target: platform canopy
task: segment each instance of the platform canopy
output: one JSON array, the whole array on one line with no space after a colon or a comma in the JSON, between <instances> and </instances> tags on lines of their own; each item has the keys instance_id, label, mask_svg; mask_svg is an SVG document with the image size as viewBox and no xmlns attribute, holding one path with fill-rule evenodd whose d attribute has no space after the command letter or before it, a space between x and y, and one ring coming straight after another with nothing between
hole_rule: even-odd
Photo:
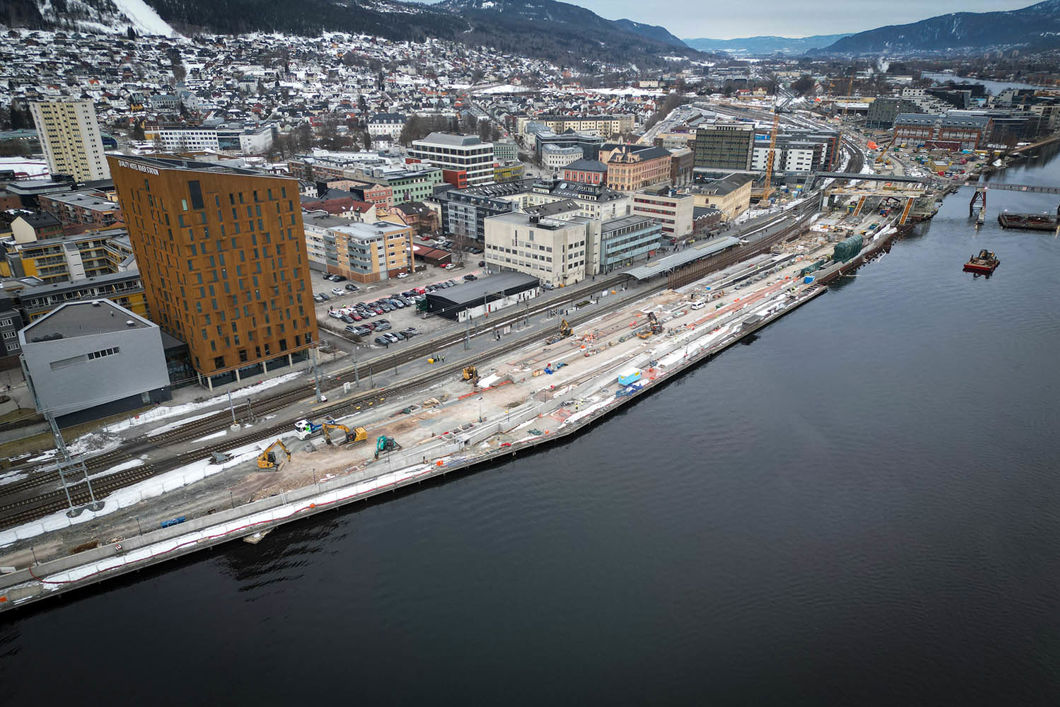
<instances>
[{"instance_id":1,"label":"platform canopy","mask_svg":"<svg viewBox=\"0 0 1060 707\"><path fill-rule=\"evenodd\" d=\"M730 236L724 236L709 240L661 258L645 265L633 268L627 272L630 276L640 280L645 280L681 267L688 264L717 254L723 251L740 244L740 240Z\"/></svg>"}]
</instances>

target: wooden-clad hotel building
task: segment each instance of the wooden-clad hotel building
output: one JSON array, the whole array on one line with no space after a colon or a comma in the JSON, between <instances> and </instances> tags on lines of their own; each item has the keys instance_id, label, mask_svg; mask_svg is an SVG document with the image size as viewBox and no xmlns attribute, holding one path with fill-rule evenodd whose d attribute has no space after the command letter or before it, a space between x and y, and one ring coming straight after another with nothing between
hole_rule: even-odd
<instances>
[{"instance_id":1,"label":"wooden-clad hotel building","mask_svg":"<svg viewBox=\"0 0 1060 707\"><path fill-rule=\"evenodd\" d=\"M303 359L318 339L297 181L244 169L172 157L107 156L144 285L151 321L188 345L190 362L205 385L213 386Z\"/></svg>"}]
</instances>

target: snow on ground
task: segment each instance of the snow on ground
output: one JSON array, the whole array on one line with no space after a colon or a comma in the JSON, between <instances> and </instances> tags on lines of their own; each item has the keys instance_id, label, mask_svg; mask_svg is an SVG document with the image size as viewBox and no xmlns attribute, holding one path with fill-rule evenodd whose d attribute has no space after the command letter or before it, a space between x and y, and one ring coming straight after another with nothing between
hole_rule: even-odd
<instances>
[{"instance_id":1,"label":"snow on ground","mask_svg":"<svg viewBox=\"0 0 1060 707\"><path fill-rule=\"evenodd\" d=\"M626 88L607 88L587 89L585 93L594 93L603 95L626 96L665 96L666 92L649 90L637 88L628 87Z\"/></svg>"},{"instance_id":2,"label":"snow on ground","mask_svg":"<svg viewBox=\"0 0 1060 707\"><path fill-rule=\"evenodd\" d=\"M147 411L136 416L104 427L103 431L111 434L123 431L146 423L168 418L187 414L194 411L228 402L228 394L213 397L207 400L170 406L160 406ZM266 380L251 386L232 391L230 396L234 400L255 394L289 381L303 374L303 371L297 371ZM192 421L208 416L204 414L164 426L166 429L152 431L151 436L156 435Z\"/></svg>"},{"instance_id":3,"label":"snow on ground","mask_svg":"<svg viewBox=\"0 0 1060 707\"><path fill-rule=\"evenodd\" d=\"M67 444L67 448L71 456L92 452L96 453L108 451L119 446L121 441L104 434L104 430L83 435L77 438L72 442ZM50 460L56 456L57 450L53 449L27 460L27 463L36 463Z\"/></svg>"},{"instance_id":4,"label":"snow on ground","mask_svg":"<svg viewBox=\"0 0 1060 707\"><path fill-rule=\"evenodd\" d=\"M141 466L145 463L142 459L132 459L98 473L94 474L89 477L90 480L104 477L117 472L123 471Z\"/></svg>"},{"instance_id":5,"label":"snow on ground","mask_svg":"<svg viewBox=\"0 0 1060 707\"><path fill-rule=\"evenodd\" d=\"M149 437L157 436L179 428L184 425L213 415L216 411L211 411L183 419L175 422L169 423L151 431L146 435ZM115 424L119 425L124 424L128 420Z\"/></svg>"},{"instance_id":6,"label":"snow on ground","mask_svg":"<svg viewBox=\"0 0 1060 707\"><path fill-rule=\"evenodd\" d=\"M44 177L49 174L49 169L46 161L40 160L33 160L20 157L0 157L0 170L11 170L17 173L25 173L31 178Z\"/></svg>"},{"instance_id":7,"label":"snow on ground","mask_svg":"<svg viewBox=\"0 0 1060 707\"><path fill-rule=\"evenodd\" d=\"M105 559L85 564L46 577L43 585L46 590L52 590L62 587L64 583L75 581L126 565L137 563L207 539L218 538L249 527L291 517L308 508L324 506L368 494L379 489L384 489L432 472L432 468L426 465L416 464L360 482L315 495L311 498L287 503L237 519L173 537ZM0 548L7 542L6 535L12 531L4 531L0 536ZM448 464L456 459L451 457L445 457L435 463ZM66 521L65 514L59 514Z\"/></svg>"},{"instance_id":8,"label":"snow on ground","mask_svg":"<svg viewBox=\"0 0 1060 707\"><path fill-rule=\"evenodd\" d=\"M526 87L508 84L506 84L474 91L474 93L478 95L501 94L510 94L527 92L532 90Z\"/></svg>"},{"instance_id":9,"label":"snow on ground","mask_svg":"<svg viewBox=\"0 0 1060 707\"><path fill-rule=\"evenodd\" d=\"M98 512L86 510L74 518L69 518L63 510L28 523L0 531L0 549L14 542L87 522L121 509L184 487L202 480L225 469L256 458L270 438L242 446L230 452L232 458L220 465L212 463L212 459L206 458L118 490L104 498L105 506ZM144 463L140 460L133 460L96 475L100 476Z\"/></svg>"},{"instance_id":10,"label":"snow on ground","mask_svg":"<svg viewBox=\"0 0 1060 707\"><path fill-rule=\"evenodd\" d=\"M158 13L143 0L112 0L113 4L129 19L136 31L142 34L159 35L170 37L180 36L171 26L162 19Z\"/></svg>"},{"instance_id":11,"label":"snow on ground","mask_svg":"<svg viewBox=\"0 0 1060 707\"><path fill-rule=\"evenodd\" d=\"M201 442L219 438L223 437L227 435L227 430L221 430L221 431L213 433L197 439L193 442Z\"/></svg>"},{"instance_id":12,"label":"snow on ground","mask_svg":"<svg viewBox=\"0 0 1060 707\"><path fill-rule=\"evenodd\" d=\"M0 486L10 484L21 480L27 477L29 475L24 472L8 472L8 473L0 476Z\"/></svg>"}]
</instances>

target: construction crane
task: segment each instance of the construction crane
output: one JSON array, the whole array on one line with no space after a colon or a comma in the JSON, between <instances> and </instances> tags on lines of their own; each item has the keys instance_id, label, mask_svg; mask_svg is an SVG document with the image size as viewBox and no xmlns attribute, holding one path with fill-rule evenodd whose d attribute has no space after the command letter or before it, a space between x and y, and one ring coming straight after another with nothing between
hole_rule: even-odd
<instances>
[{"instance_id":1,"label":"construction crane","mask_svg":"<svg viewBox=\"0 0 1060 707\"><path fill-rule=\"evenodd\" d=\"M794 95L786 95L777 90L777 94L783 95L782 101L777 104L776 94L774 98L773 115L773 122L770 137L770 143L767 158L766 170L762 194L759 200L759 204L767 203L772 191L771 181L774 167L775 155L775 147L779 124L779 115L794 98Z\"/></svg>"},{"instance_id":2,"label":"construction crane","mask_svg":"<svg viewBox=\"0 0 1060 707\"><path fill-rule=\"evenodd\" d=\"M327 445L337 444L332 440L331 431L342 431L345 435L343 443L351 443L365 441L367 440L367 430L363 427L357 427L351 430L348 426L331 421L327 421L322 426L322 432Z\"/></svg>"},{"instance_id":3,"label":"construction crane","mask_svg":"<svg viewBox=\"0 0 1060 707\"><path fill-rule=\"evenodd\" d=\"M282 440L278 439L265 449L258 458L257 463L258 467L264 469L274 468L278 466L280 462L277 455L272 451L278 446L286 456L288 462L291 458L291 453Z\"/></svg>"}]
</instances>

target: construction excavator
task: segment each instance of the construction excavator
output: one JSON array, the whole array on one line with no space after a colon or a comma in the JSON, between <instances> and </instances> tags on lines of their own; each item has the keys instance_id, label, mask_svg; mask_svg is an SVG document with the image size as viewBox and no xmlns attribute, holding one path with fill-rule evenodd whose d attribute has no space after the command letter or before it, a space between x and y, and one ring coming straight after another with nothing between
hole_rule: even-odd
<instances>
[{"instance_id":1,"label":"construction excavator","mask_svg":"<svg viewBox=\"0 0 1060 707\"><path fill-rule=\"evenodd\" d=\"M367 440L367 430L363 427L357 427L352 429L345 425L333 422L325 422L322 426L322 431L326 444L330 445L345 444L359 442ZM333 441L331 433L334 431L342 431L345 435L344 439L341 443Z\"/></svg>"},{"instance_id":2,"label":"construction excavator","mask_svg":"<svg viewBox=\"0 0 1060 707\"><path fill-rule=\"evenodd\" d=\"M648 326L640 329L637 333L637 337L641 339L646 339L653 335L658 335L663 333L663 328L654 312L649 312L647 316L648 322Z\"/></svg>"},{"instance_id":3,"label":"construction excavator","mask_svg":"<svg viewBox=\"0 0 1060 707\"><path fill-rule=\"evenodd\" d=\"M379 458L380 454L387 453L399 449L400 447L395 438L384 436L378 436L376 444L375 459Z\"/></svg>"},{"instance_id":4,"label":"construction excavator","mask_svg":"<svg viewBox=\"0 0 1060 707\"><path fill-rule=\"evenodd\" d=\"M573 329L567 320L565 318L561 320L558 333L546 339L546 345L551 344L573 335Z\"/></svg>"},{"instance_id":5,"label":"construction excavator","mask_svg":"<svg viewBox=\"0 0 1060 707\"><path fill-rule=\"evenodd\" d=\"M291 453L282 440L278 439L265 449L258 458L257 463L258 467L262 469L269 469L278 467L281 462L277 454L272 451L278 447L285 454L288 461L291 459Z\"/></svg>"},{"instance_id":6,"label":"construction excavator","mask_svg":"<svg viewBox=\"0 0 1060 707\"><path fill-rule=\"evenodd\" d=\"M463 368L462 375L464 381L470 381L473 385L477 382L479 377L478 374L477 367L473 365L470 365Z\"/></svg>"}]
</instances>

